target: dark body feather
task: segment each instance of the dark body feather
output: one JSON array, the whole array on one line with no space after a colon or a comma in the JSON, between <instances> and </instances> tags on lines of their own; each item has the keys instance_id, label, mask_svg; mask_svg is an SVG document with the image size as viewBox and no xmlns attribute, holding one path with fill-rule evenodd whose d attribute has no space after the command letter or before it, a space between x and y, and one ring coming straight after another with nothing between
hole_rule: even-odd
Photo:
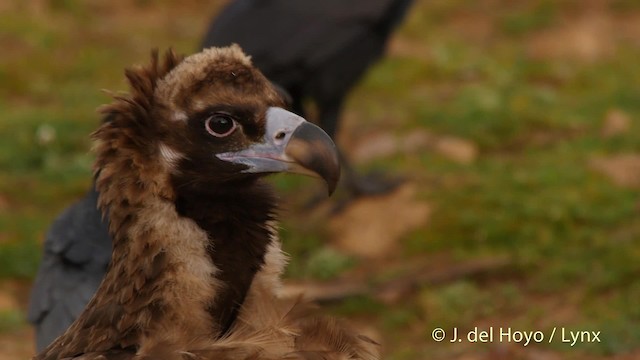
<instances>
[{"instance_id":1,"label":"dark body feather","mask_svg":"<svg viewBox=\"0 0 640 360\"><path fill-rule=\"evenodd\" d=\"M266 187L261 184L256 184L250 188L237 191L230 189L212 194L192 193L185 190L179 194L175 205L179 215L193 219L199 227L206 231L210 238L214 239L208 252L211 259L221 270L217 277L222 282L229 285L222 289L209 310L222 333L226 333L235 319L255 274L265 263L264 257L267 247L275 234L267 224L274 220L275 200Z\"/></svg>"},{"instance_id":2,"label":"dark body feather","mask_svg":"<svg viewBox=\"0 0 640 360\"><path fill-rule=\"evenodd\" d=\"M300 171L293 163L324 174L321 163L331 160L331 167L338 170L336 154L330 160L322 149L332 146L321 137L313 139L296 137L298 128L311 129L305 121L279 108L283 100L237 47L223 49L211 49L183 60L169 52L162 63L155 55L150 66L126 71L133 94L117 97L113 103L103 108L104 121L95 134L97 159L95 168L99 207L109 218L109 230L113 239L113 255L107 273L96 294L70 328L33 359L40 360L79 359L152 359L157 360L190 359L376 359L373 343L333 320L313 315L304 304L278 300L277 293L285 260L275 231L276 203L274 195L261 179L262 174L278 171ZM233 120L233 130L221 135L212 130L209 123L216 120ZM285 167L271 161L282 152ZM325 179L338 179L327 174Z\"/></svg>"},{"instance_id":3,"label":"dark body feather","mask_svg":"<svg viewBox=\"0 0 640 360\"><path fill-rule=\"evenodd\" d=\"M108 235L106 221L102 222L100 212L96 207L98 195L93 188L86 196L59 215L47 233L43 258L34 284L28 311L29 321L37 325L36 330L37 349L42 349L73 322L82 311L97 289L103 277L111 257L111 239Z\"/></svg>"}]
</instances>

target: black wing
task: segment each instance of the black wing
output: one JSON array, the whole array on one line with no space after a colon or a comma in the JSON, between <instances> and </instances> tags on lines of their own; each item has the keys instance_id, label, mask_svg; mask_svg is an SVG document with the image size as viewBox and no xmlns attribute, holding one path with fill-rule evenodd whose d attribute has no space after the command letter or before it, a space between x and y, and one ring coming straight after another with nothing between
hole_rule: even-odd
<instances>
[{"instance_id":1,"label":"black wing","mask_svg":"<svg viewBox=\"0 0 640 360\"><path fill-rule=\"evenodd\" d=\"M36 346L39 352L57 337L62 334L82 311L97 289L105 273L111 257L111 240L108 234L106 223L101 221L101 215L97 208L97 191L91 190L78 202L69 207L54 221L47 234L44 246L44 255L32 290L28 312L28 319L36 327Z\"/></svg>"},{"instance_id":2,"label":"black wing","mask_svg":"<svg viewBox=\"0 0 640 360\"><path fill-rule=\"evenodd\" d=\"M238 0L225 7L211 24L203 42L203 47L214 46L226 46L236 42L251 56L254 63L267 77L283 86L287 87L291 81L301 81L303 73L318 68L335 56L365 38L375 37L383 48L390 33L404 16L413 0ZM353 61L347 57L344 62Z\"/></svg>"}]
</instances>

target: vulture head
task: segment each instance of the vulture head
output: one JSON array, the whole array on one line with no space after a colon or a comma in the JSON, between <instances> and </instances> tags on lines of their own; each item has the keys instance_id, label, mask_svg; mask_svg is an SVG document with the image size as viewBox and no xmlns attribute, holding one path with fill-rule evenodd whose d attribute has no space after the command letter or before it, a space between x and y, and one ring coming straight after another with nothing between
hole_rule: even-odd
<instances>
[{"instance_id":1,"label":"vulture head","mask_svg":"<svg viewBox=\"0 0 640 360\"><path fill-rule=\"evenodd\" d=\"M112 103L102 108L103 122L94 134L96 158L95 171L99 207L109 219L109 230L113 239L112 261L100 287L83 312L67 331L36 356L36 360L71 359L270 359L290 357L294 354L328 353L332 351L353 358L373 359L367 342L330 321L296 318L300 312L282 309L276 294L285 262L275 228L276 201L269 188L259 179L267 173L288 172L318 176L326 181L331 194L340 176L336 146L320 128L283 109L284 101L268 80L256 69L236 45L226 48L212 48L183 59L168 51L161 62L155 51L150 65L125 71L132 91L129 95L117 95ZM297 349L301 343L312 348Z\"/></svg>"},{"instance_id":2,"label":"vulture head","mask_svg":"<svg viewBox=\"0 0 640 360\"><path fill-rule=\"evenodd\" d=\"M330 193L335 189L339 176L339 165L335 146L329 137L318 127L283 109L284 101L272 85L250 62L237 45L227 48L211 48L180 61L169 52L163 64L158 64L156 54L152 67L143 71L129 70L127 75L134 90L133 99L106 107L107 119L95 135L99 142L108 142L112 147L116 142L119 149L132 148L131 161L143 164L160 163L165 169L155 168L150 176L158 178L162 169L169 176L174 189L183 188L200 192L220 192L252 181L264 174L283 172L290 172L318 176L325 180ZM98 171L108 171L114 164L109 154L99 151ZM150 78L150 71L160 72ZM123 111L131 114L123 118ZM125 139L120 132L127 132Z\"/></svg>"}]
</instances>

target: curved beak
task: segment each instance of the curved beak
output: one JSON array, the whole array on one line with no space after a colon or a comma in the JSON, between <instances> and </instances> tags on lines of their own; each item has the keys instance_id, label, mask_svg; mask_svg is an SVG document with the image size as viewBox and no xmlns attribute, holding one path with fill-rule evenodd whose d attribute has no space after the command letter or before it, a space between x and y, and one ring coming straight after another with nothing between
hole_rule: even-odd
<instances>
[{"instance_id":1,"label":"curved beak","mask_svg":"<svg viewBox=\"0 0 640 360\"><path fill-rule=\"evenodd\" d=\"M269 173L284 172L297 173L319 177L325 180L330 196L336 188L340 175L340 167L337 149L333 141L322 129L299 116L278 107L270 107L266 113L266 130L262 141L240 151L217 154L218 159L247 166L243 172L250 173Z\"/></svg>"}]
</instances>

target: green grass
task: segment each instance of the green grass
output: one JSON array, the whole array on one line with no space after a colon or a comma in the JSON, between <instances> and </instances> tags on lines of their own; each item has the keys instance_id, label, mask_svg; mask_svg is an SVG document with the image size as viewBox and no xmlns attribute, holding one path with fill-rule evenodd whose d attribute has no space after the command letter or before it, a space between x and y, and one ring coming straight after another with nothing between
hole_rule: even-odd
<instances>
[{"instance_id":1,"label":"green grass","mask_svg":"<svg viewBox=\"0 0 640 360\"><path fill-rule=\"evenodd\" d=\"M513 10L503 15L500 22L501 28L505 33L514 36L519 36L537 30L543 29L552 24L557 16L558 7L556 2L552 0L530 2L521 9Z\"/></svg>"},{"instance_id":2,"label":"green grass","mask_svg":"<svg viewBox=\"0 0 640 360\"><path fill-rule=\"evenodd\" d=\"M403 238L400 263L406 258L447 254L462 260L487 255L508 255L515 263L496 278L464 279L448 284L426 287L400 305L388 306L367 297L352 299L332 309L338 314L359 317L373 316L391 344L387 351L390 359L412 359L435 353L435 358L448 358L458 350L427 341L433 326L473 327L478 321L499 322L498 326L518 325L531 330L553 321L555 309L542 299L567 298L575 313L557 326L602 330L603 342L568 349L561 344L539 345L567 356L618 354L638 349L640 314L635 303L640 291L635 280L640 272L640 228L637 224L640 190L620 187L588 166L593 156L640 152L640 69L637 65L640 48L615 36L616 55L585 62L574 59L535 59L528 56L526 42L541 31L551 31L580 9L571 1L500 2L493 7L466 0L418 1L398 35L400 40L413 45L376 64L350 96L346 109L361 130L380 130L402 135L419 128L441 135L457 136L475 143L479 150L478 159L469 165L458 164L436 153L401 154L359 165L363 168L389 169L418 180L420 198L430 202L434 210L429 224ZM149 1L127 1L128 16L108 4L60 0L45 2L39 18L25 5L0 15L0 44L5 50L0 60L0 279L34 277L40 257L41 243L50 221L68 203L82 194L90 183L92 160L89 136L99 121L95 108L110 100L100 89L125 90L122 68L146 61L149 48L172 46L182 52L195 48L213 5L205 12L199 3L162 2L175 10L175 21ZM295 278L332 279L363 263L328 247L324 219L302 222L296 208L324 185L313 180L278 176L272 181L290 204L281 234L287 252L293 256L286 275ZM483 41L471 39L452 25L457 17L472 13L490 23L493 35ZM614 108L625 112L632 120L628 130L612 138L602 138L600 131L606 114ZM616 19L640 9L635 2L619 0L610 2L608 15ZM12 314L0 313L0 330L17 323ZM106 14L101 21L94 20L98 12Z\"/></svg>"},{"instance_id":3,"label":"green grass","mask_svg":"<svg viewBox=\"0 0 640 360\"><path fill-rule=\"evenodd\" d=\"M24 316L21 312L13 310L0 310L0 333L6 333L14 331L24 326L25 322Z\"/></svg>"},{"instance_id":4,"label":"green grass","mask_svg":"<svg viewBox=\"0 0 640 360\"><path fill-rule=\"evenodd\" d=\"M437 207L428 228L416 230L404 240L406 257L417 253L434 254L450 251L462 258L472 258L481 254L510 254L517 262L510 277L519 279L523 285L509 288L510 296L521 299L534 294L560 296L577 288L588 293L576 305L579 310L573 325L602 329L607 341L580 346L580 352L607 354L629 351L637 341L637 318L625 300L632 297L628 284L633 283L640 269L640 229L634 224L637 217L640 191L618 187L588 167L591 156L639 151L638 123L633 121L629 130L613 138L603 139L599 132L605 115L610 109L622 109L634 119L640 114L638 68L630 65L639 54L639 49L621 46L615 58L591 62L546 61L527 58L519 44L529 34L554 25L558 10L552 2L539 1L530 8L502 16L498 22L502 30L500 41L486 48L440 33L431 57L424 59L397 57L385 61L368 77L354 106L375 109L382 99L399 94L387 112L406 111L398 121L407 131L416 126L472 140L479 146L481 155L471 166L454 164L436 154L422 154L410 172L428 171L441 179L426 186L421 192ZM474 283L462 282L439 288L425 288L424 295L425 316L434 324L470 324L482 318L507 315L509 311L491 306L506 300L508 296L492 289L488 294ZM621 306L605 305L603 299L615 291ZM406 29L408 37L420 37L411 20ZM424 34L438 26L426 21L422 23ZM530 311L530 322L549 315ZM378 110L369 115L383 117L384 111ZM457 9L448 9L450 16ZM391 159L402 164L405 160Z\"/></svg>"}]
</instances>

